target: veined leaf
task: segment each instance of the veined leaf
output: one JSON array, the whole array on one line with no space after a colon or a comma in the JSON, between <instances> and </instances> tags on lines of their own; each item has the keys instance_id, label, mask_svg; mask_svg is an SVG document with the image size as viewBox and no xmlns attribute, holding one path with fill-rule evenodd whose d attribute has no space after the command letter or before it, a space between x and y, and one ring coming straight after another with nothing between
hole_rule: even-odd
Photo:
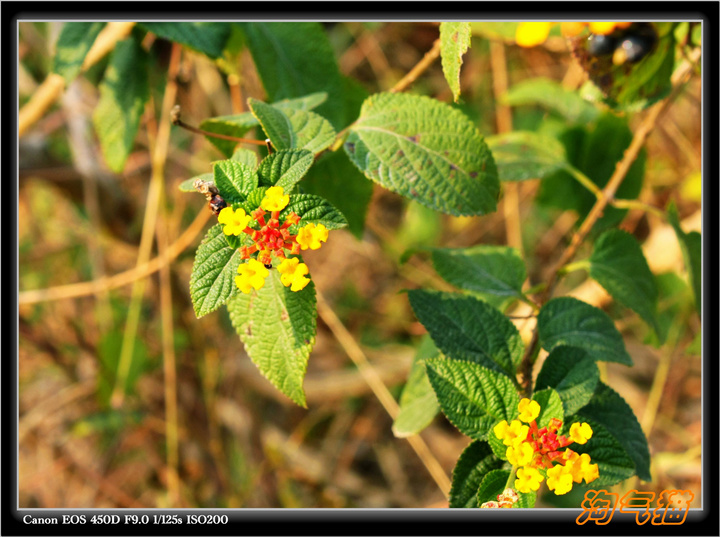
<instances>
[{"instance_id":1,"label":"veined leaf","mask_svg":"<svg viewBox=\"0 0 720 537\"><path fill-rule=\"evenodd\" d=\"M228 301L228 309L231 321L245 347L247 353L265 377L283 393L300 406L306 407L306 400L302 385L310 352L315 342L316 324L316 302L314 285L312 281L300 292L294 292L282 284L278 270L270 270L264 286L258 291L254 291L249 294L238 293Z\"/></svg>"},{"instance_id":2,"label":"veined leaf","mask_svg":"<svg viewBox=\"0 0 720 537\"><path fill-rule=\"evenodd\" d=\"M105 160L110 168L117 173L121 172L133 146L145 105L149 95L147 60L147 54L135 39L129 38L117 43L110 59L110 63L99 87L100 98L93 115L93 122Z\"/></svg>"},{"instance_id":3,"label":"veined leaf","mask_svg":"<svg viewBox=\"0 0 720 537\"><path fill-rule=\"evenodd\" d=\"M52 70L63 77L67 85L74 80L80 72L86 55L100 32L106 23L102 22L66 22L63 26L57 41Z\"/></svg>"},{"instance_id":4,"label":"veined leaf","mask_svg":"<svg viewBox=\"0 0 720 537\"><path fill-rule=\"evenodd\" d=\"M444 358L434 358L426 360L427 373L443 413L462 433L476 440L487 440L488 433L492 434L492 427L502 419L508 419L516 409L519 401L518 394L510 378L474 363Z\"/></svg>"},{"instance_id":5,"label":"veined leaf","mask_svg":"<svg viewBox=\"0 0 720 537\"><path fill-rule=\"evenodd\" d=\"M658 293L653 275L643 254L640 246L633 236L621 230L614 229L603 233L594 244L593 252L590 258L590 276L603 286L616 301L638 313L657 334L659 330L657 322L657 301Z\"/></svg>"},{"instance_id":6,"label":"veined leaf","mask_svg":"<svg viewBox=\"0 0 720 537\"><path fill-rule=\"evenodd\" d=\"M433 343L430 337L425 335L414 359L407 382L400 397L399 406L399 412L392 425L393 434L397 437L402 438L417 434L431 423L439 410L437 399L428 379L425 369L425 359L439 356L439 351Z\"/></svg>"},{"instance_id":7,"label":"veined leaf","mask_svg":"<svg viewBox=\"0 0 720 537\"><path fill-rule=\"evenodd\" d=\"M344 148L351 160L367 177L388 189L433 209L453 215L481 215L495 211L499 192L497 170L490 151L472 122L461 112L433 99L417 95L381 93L370 97L363 103L359 119L351 126Z\"/></svg>"},{"instance_id":8,"label":"veined leaf","mask_svg":"<svg viewBox=\"0 0 720 537\"><path fill-rule=\"evenodd\" d=\"M486 442L476 440L467 446L459 458L453 471L452 486L449 499L449 508L469 508L478 507L478 489L483 479L490 471L498 469L503 465L503 461L494 456L492 451Z\"/></svg>"},{"instance_id":9,"label":"veined leaf","mask_svg":"<svg viewBox=\"0 0 720 537\"><path fill-rule=\"evenodd\" d=\"M633 362L627 352L621 335L608 315L601 310L574 298L568 297L561 297L550 300L538 313L538 326L540 342L543 348L549 351L563 345L580 348L586 351L589 356L597 361L607 361L616 362L631 366Z\"/></svg>"},{"instance_id":10,"label":"veined leaf","mask_svg":"<svg viewBox=\"0 0 720 537\"><path fill-rule=\"evenodd\" d=\"M570 122L581 124L591 123L597 119L600 113L599 109L593 104L580 97L577 92L566 89L558 82L547 78L535 78L522 81L512 86L501 100L505 104L512 106L531 105L538 105L558 113Z\"/></svg>"},{"instance_id":11,"label":"veined leaf","mask_svg":"<svg viewBox=\"0 0 720 537\"><path fill-rule=\"evenodd\" d=\"M535 389L540 390L549 386L556 390L562 402L565 415L573 414L589 402L599 382L599 370L593 359L583 350L579 348L559 346L554 349L546 359L536 380Z\"/></svg>"},{"instance_id":12,"label":"veined leaf","mask_svg":"<svg viewBox=\"0 0 720 537\"><path fill-rule=\"evenodd\" d=\"M285 192L289 192L292 187L303 178L314 162L313 154L309 151L301 149L299 150L280 150L267 156L262 162L258 170L258 175L260 180L260 184L264 186L278 186L283 188Z\"/></svg>"},{"instance_id":13,"label":"veined leaf","mask_svg":"<svg viewBox=\"0 0 720 537\"><path fill-rule=\"evenodd\" d=\"M564 414L562 402L558 394L553 388L538 391L533 394L533 400L537 402L541 408L539 416L535 419L539 428L547 426L553 418L564 421Z\"/></svg>"},{"instance_id":14,"label":"veined leaf","mask_svg":"<svg viewBox=\"0 0 720 537\"><path fill-rule=\"evenodd\" d=\"M701 315L701 300L702 248L701 234L695 231L689 233L685 233L680 226L679 217L675 206L672 202L668 208L668 213L669 221L673 228L680 244L686 269L688 272L690 284L693 290L696 308L698 315Z\"/></svg>"},{"instance_id":15,"label":"veined leaf","mask_svg":"<svg viewBox=\"0 0 720 537\"><path fill-rule=\"evenodd\" d=\"M417 317L427 330L437 346L447 357L476 363L514 379L517 366L522 358L523 344L520 336L514 325L501 313L488 304L473 297L423 290L410 290L409 295L410 303Z\"/></svg>"},{"instance_id":16,"label":"veined leaf","mask_svg":"<svg viewBox=\"0 0 720 537\"><path fill-rule=\"evenodd\" d=\"M312 112L292 109L280 110L263 102L250 98L248 103L253 113L276 149L306 149L316 154L330 146L334 142L335 132L330 123L322 117Z\"/></svg>"},{"instance_id":17,"label":"veined leaf","mask_svg":"<svg viewBox=\"0 0 720 537\"><path fill-rule=\"evenodd\" d=\"M244 165L251 170L255 170L258 166L258 158L257 154L253 151L248 149L238 148L232 153L231 160L238 162Z\"/></svg>"},{"instance_id":18,"label":"veined leaf","mask_svg":"<svg viewBox=\"0 0 720 537\"><path fill-rule=\"evenodd\" d=\"M510 476L510 471L505 469L497 469L489 472L485 475L480 484L477 493L477 503L475 507L479 507L484 503L490 501L497 501L497 497L505 490L505 486Z\"/></svg>"},{"instance_id":19,"label":"veined leaf","mask_svg":"<svg viewBox=\"0 0 720 537\"><path fill-rule=\"evenodd\" d=\"M528 131L514 131L507 133L488 137L486 141L493 155L501 181L522 181L532 179L542 179L559 170L563 169L566 165L565 149L561 143L552 137Z\"/></svg>"},{"instance_id":20,"label":"veined leaf","mask_svg":"<svg viewBox=\"0 0 720 537\"><path fill-rule=\"evenodd\" d=\"M162 38L185 45L210 57L216 59L222 56L224 48L231 31L230 23L224 22L140 22L138 25Z\"/></svg>"},{"instance_id":21,"label":"veined leaf","mask_svg":"<svg viewBox=\"0 0 720 537\"><path fill-rule=\"evenodd\" d=\"M526 270L524 262L517 250L512 248L486 245L480 245L472 247L459 249L439 248L431 250L433 266L441 277L456 287L479 294L480 296L489 295L503 297L518 297L522 295L521 289L526 277Z\"/></svg>"},{"instance_id":22,"label":"veined leaf","mask_svg":"<svg viewBox=\"0 0 720 537\"><path fill-rule=\"evenodd\" d=\"M227 203L233 203L245 201L249 194L258 187L258 180L257 173L246 165L240 162L232 160L226 160L215 163L213 168L215 183L220 193Z\"/></svg>"},{"instance_id":23,"label":"veined leaf","mask_svg":"<svg viewBox=\"0 0 720 537\"><path fill-rule=\"evenodd\" d=\"M441 54L443 72L453 94L454 100L457 103L460 93L460 70L462 63L462 57L471 45L471 31L469 22L443 22L440 24Z\"/></svg>"},{"instance_id":24,"label":"veined leaf","mask_svg":"<svg viewBox=\"0 0 720 537\"><path fill-rule=\"evenodd\" d=\"M301 219L300 225L304 226L309 223L322 224L329 230L339 229L347 226L347 222L344 216L326 200L318 196L307 194L296 194L292 196L288 205L280 214L281 220L291 211L296 213Z\"/></svg>"},{"instance_id":25,"label":"veined leaf","mask_svg":"<svg viewBox=\"0 0 720 537\"><path fill-rule=\"evenodd\" d=\"M190 282L190 294L196 316L199 318L215 310L238 292L234 279L241 261L239 250L231 247L228 243L221 224L217 224L211 228L198 248L192 270Z\"/></svg>"}]
</instances>

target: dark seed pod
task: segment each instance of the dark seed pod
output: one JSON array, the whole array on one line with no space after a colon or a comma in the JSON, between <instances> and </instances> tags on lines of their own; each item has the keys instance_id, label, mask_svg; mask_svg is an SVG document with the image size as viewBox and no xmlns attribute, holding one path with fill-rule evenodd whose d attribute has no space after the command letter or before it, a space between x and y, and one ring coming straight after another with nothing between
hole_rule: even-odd
<instances>
[{"instance_id":1,"label":"dark seed pod","mask_svg":"<svg viewBox=\"0 0 720 537\"><path fill-rule=\"evenodd\" d=\"M617 38L613 35L599 35L593 34L589 36L588 41L587 50L590 55L598 57L612 55L618 44Z\"/></svg>"},{"instance_id":2,"label":"dark seed pod","mask_svg":"<svg viewBox=\"0 0 720 537\"><path fill-rule=\"evenodd\" d=\"M625 62L632 63L637 63L650 53L657 40L657 36L652 26L647 23L640 23L630 27L625 35L620 41L613 56L613 62L616 64L621 64Z\"/></svg>"},{"instance_id":3,"label":"dark seed pod","mask_svg":"<svg viewBox=\"0 0 720 537\"><path fill-rule=\"evenodd\" d=\"M209 202L209 207L213 214L217 216L223 208L228 207L226 202L220 195L216 194L212 196Z\"/></svg>"},{"instance_id":4,"label":"dark seed pod","mask_svg":"<svg viewBox=\"0 0 720 537\"><path fill-rule=\"evenodd\" d=\"M273 265L271 264L264 264L264 267L269 270L272 269Z\"/></svg>"}]
</instances>

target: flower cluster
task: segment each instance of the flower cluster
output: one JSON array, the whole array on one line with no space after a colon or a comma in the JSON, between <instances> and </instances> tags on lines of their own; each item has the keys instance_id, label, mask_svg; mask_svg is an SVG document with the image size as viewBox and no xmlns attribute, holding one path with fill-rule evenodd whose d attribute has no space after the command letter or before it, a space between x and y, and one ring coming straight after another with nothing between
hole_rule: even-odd
<instances>
[{"instance_id":1,"label":"flower cluster","mask_svg":"<svg viewBox=\"0 0 720 537\"><path fill-rule=\"evenodd\" d=\"M516 491L511 488L506 488L503 492L497 496L497 501L491 501L485 502L479 507L484 508L511 508L518 501L519 497Z\"/></svg>"},{"instance_id":2,"label":"flower cluster","mask_svg":"<svg viewBox=\"0 0 720 537\"><path fill-rule=\"evenodd\" d=\"M324 225L311 223L298 228L296 233L291 233L290 227L300 223L301 218L292 211L280 221L280 212L288 206L290 196L285 194L282 187L275 186L268 189L258 208L248 215L243 208L234 209L228 206L221 210L218 216L218 222L223 225L223 232L227 235L239 236L245 233L252 241L252 245L240 247L241 259L249 261L240 265L235 280L237 287L244 293L250 293L253 288L257 290L262 288L272 266L274 257L281 261L278 267L281 277L281 282L295 292L302 290L309 282L308 267L297 258L288 258L285 251L288 250L291 255L298 255L301 250L319 249L322 242L327 242L328 230Z\"/></svg>"},{"instance_id":3,"label":"flower cluster","mask_svg":"<svg viewBox=\"0 0 720 537\"><path fill-rule=\"evenodd\" d=\"M554 23L552 22L520 22L516 30L516 42L519 46L526 47L533 47L542 44L547 38ZM629 22L596 22L562 22L560 25L562 34L566 37L572 37L578 35L588 26L591 33L597 35L608 35L617 29L626 29L633 23Z\"/></svg>"},{"instance_id":4,"label":"flower cluster","mask_svg":"<svg viewBox=\"0 0 720 537\"><path fill-rule=\"evenodd\" d=\"M518 405L519 420L514 420L509 425L505 419L494 427L493 432L507 447L506 458L513 466L518 467L516 485L518 491L523 492L537 491L544 478L543 471L547 477L547 487L558 495L565 494L571 490L573 483L580 483L583 479L588 484L599 476L597 464L592 464L588 454L579 454L569 449L561 450L573 443L584 444L592 437L592 429L588 423L575 423L571 425L568 437L557 434L562 426L562 420L552 418L547 426L539 429L535 420L540 412L540 405L535 401L523 398Z\"/></svg>"}]
</instances>

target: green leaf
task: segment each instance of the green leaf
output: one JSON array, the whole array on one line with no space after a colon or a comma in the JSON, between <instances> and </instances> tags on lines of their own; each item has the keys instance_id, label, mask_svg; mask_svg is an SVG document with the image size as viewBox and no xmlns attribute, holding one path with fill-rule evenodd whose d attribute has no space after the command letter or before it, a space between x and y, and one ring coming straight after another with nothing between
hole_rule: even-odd
<instances>
[{"instance_id":1,"label":"green leaf","mask_svg":"<svg viewBox=\"0 0 720 537\"><path fill-rule=\"evenodd\" d=\"M245 350L264 376L283 393L300 406L306 407L306 400L302 385L310 352L315 342L317 308L316 307L315 288L312 281L301 291L295 293L281 283L279 271L272 269L265 281L265 285L258 291L254 291L249 294L238 293L227 302L232 324L245 346Z\"/></svg>"},{"instance_id":2,"label":"green leaf","mask_svg":"<svg viewBox=\"0 0 720 537\"><path fill-rule=\"evenodd\" d=\"M322 117L312 112L301 110L288 109L282 110L257 100L250 98L248 103L253 113L276 149L306 149L316 154L327 148L334 142L335 132L330 123Z\"/></svg>"},{"instance_id":3,"label":"green leaf","mask_svg":"<svg viewBox=\"0 0 720 537\"><path fill-rule=\"evenodd\" d=\"M701 316L701 285L702 263L701 249L702 245L701 234L695 231L689 233L685 233L680 226L679 217L677 210L673 202L668 208L668 219L674 230L680 244L686 269L689 277L689 281L693 291L697 313Z\"/></svg>"},{"instance_id":4,"label":"green leaf","mask_svg":"<svg viewBox=\"0 0 720 537\"><path fill-rule=\"evenodd\" d=\"M140 22L138 25L162 38L185 45L210 57L216 59L222 56L224 47L230 35L231 27L229 23L223 22Z\"/></svg>"},{"instance_id":5,"label":"green leaf","mask_svg":"<svg viewBox=\"0 0 720 537\"><path fill-rule=\"evenodd\" d=\"M593 395L599 381L599 370L593 359L583 350L578 348L560 346L553 349L544 362L535 384L535 389L540 390L549 386L556 390L562 402L565 415L573 414L588 403Z\"/></svg>"},{"instance_id":6,"label":"green leaf","mask_svg":"<svg viewBox=\"0 0 720 537\"><path fill-rule=\"evenodd\" d=\"M487 144L491 151L498 169L500 181L522 181L532 179L542 179L562 169L566 166L565 150L562 144L552 137L528 131L515 131L507 133L491 136L486 139Z\"/></svg>"},{"instance_id":7,"label":"green leaf","mask_svg":"<svg viewBox=\"0 0 720 537\"><path fill-rule=\"evenodd\" d=\"M418 350L412 365L407 382L400 397L399 406L399 412L392 425L393 434L399 438L411 436L418 433L430 424L439 411L439 406L434 392L429 382L425 368L425 359L439 356L439 351L428 336L426 336Z\"/></svg>"},{"instance_id":8,"label":"green leaf","mask_svg":"<svg viewBox=\"0 0 720 537\"><path fill-rule=\"evenodd\" d=\"M477 495L480 484L485 476L491 471L500 468L504 463L495 456L486 442L476 440L469 444L460 456L453 471L452 484L449 499L449 508L472 508L478 506Z\"/></svg>"},{"instance_id":9,"label":"green leaf","mask_svg":"<svg viewBox=\"0 0 720 537\"><path fill-rule=\"evenodd\" d=\"M382 93L371 96L363 104L359 119L351 126L344 148L350 159L367 177L392 191L419 202L427 207L453 215L480 215L495 212L499 191L497 170L490 151L474 125L464 114L448 105L427 97L405 94Z\"/></svg>"},{"instance_id":10,"label":"green leaf","mask_svg":"<svg viewBox=\"0 0 720 537\"><path fill-rule=\"evenodd\" d=\"M134 143L149 94L147 63L147 54L132 37L117 43L111 57L102 82L99 87L101 97L93 114L93 122L105 160L111 170L119 174L123 169Z\"/></svg>"},{"instance_id":11,"label":"green leaf","mask_svg":"<svg viewBox=\"0 0 720 537\"><path fill-rule=\"evenodd\" d=\"M514 325L501 313L486 303L473 297L423 290L410 290L409 295L410 303L417 317L427 330L438 348L449 358L473 362L501 373L513 379L523 354L523 345L520 335Z\"/></svg>"},{"instance_id":12,"label":"green leaf","mask_svg":"<svg viewBox=\"0 0 720 537\"><path fill-rule=\"evenodd\" d=\"M577 92L566 89L559 82L544 78L534 78L519 82L511 87L501 100L505 104L510 106L537 105L560 115L572 123L585 124L593 122L598 118L600 111L596 106L580 97Z\"/></svg>"},{"instance_id":13,"label":"green leaf","mask_svg":"<svg viewBox=\"0 0 720 537\"><path fill-rule=\"evenodd\" d=\"M190 294L196 316L199 318L215 310L238 292L234 279L241 261L239 250L231 247L228 243L221 224L217 224L211 228L198 248L192 270L190 282Z\"/></svg>"},{"instance_id":14,"label":"green leaf","mask_svg":"<svg viewBox=\"0 0 720 537\"><path fill-rule=\"evenodd\" d=\"M325 92L329 99L317 108L317 113L328 119L336 129L346 126L344 83L334 56L332 46L322 26L316 22L263 22L255 21L241 24L258 73L270 100L299 97L316 92Z\"/></svg>"},{"instance_id":15,"label":"green leaf","mask_svg":"<svg viewBox=\"0 0 720 537\"><path fill-rule=\"evenodd\" d=\"M521 288L527 276L524 262L518 250L508 247L484 245L479 245L474 247L459 249L443 249L439 248L431 250L433 266L440 276L453 285L461 289L473 292L481 296L512 297L516 298L522 296Z\"/></svg>"},{"instance_id":16,"label":"green leaf","mask_svg":"<svg viewBox=\"0 0 720 537\"><path fill-rule=\"evenodd\" d=\"M538 326L540 342L543 348L550 352L557 347L564 345L581 348L594 360L616 362L630 366L634 363L627 352L621 335L608 315L601 310L574 298L568 297L561 297L551 300L541 309L538 318Z\"/></svg>"},{"instance_id":17,"label":"green leaf","mask_svg":"<svg viewBox=\"0 0 720 537\"><path fill-rule=\"evenodd\" d=\"M560 421L564 421L564 414L562 401L557 392L553 389L549 388L544 390L538 391L533 394L533 400L537 401L541 408L540 415L536 418L536 422L539 428L547 426L553 418L559 419Z\"/></svg>"},{"instance_id":18,"label":"green leaf","mask_svg":"<svg viewBox=\"0 0 720 537\"><path fill-rule=\"evenodd\" d=\"M199 179L205 182L208 182L214 184L214 173L204 173L186 180L181 183L178 187L180 191L185 192L191 192L198 193L194 186L195 181Z\"/></svg>"},{"instance_id":19,"label":"green leaf","mask_svg":"<svg viewBox=\"0 0 720 537\"><path fill-rule=\"evenodd\" d=\"M288 193L292 187L303 178L314 162L313 154L309 151L301 149L299 150L286 150L282 149L268 156L262 161L258 170L258 175L260 180L260 184L266 186L277 186L282 187Z\"/></svg>"},{"instance_id":20,"label":"green leaf","mask_svg":"<svg viewBox=\"0 0 720 537\"><path fill-rule=\"evenodd\" d=\"M453 94L454 101L457 102L460 94L460 70L462 63L462 57L471 45L471 34L470 23L466 22L442 22L440 25L440 49L443 72Z\"/></svg>"},{"instance_id":21,"label":"green leaf","mask_svg":"<svg viewBox=\"0 0 720 537\"><path fill-rule=\"evenodd\" d=\"M373 184L365 178L343 153L339 152L324 154L310 170L302 183L302 188L308 193L318 195L326 199L341 211L347 219L349 229L358 239L362 238L367 210L373 191Z\"/></svg>"},{"instance_id":22,"label":"green leaf","mask_svg":"<svg viewBox=\"0 0 720 537\"><path fill-rule=\"evenodd\" d=\"M249 130L259 125L257 120L250 111L245 113L209 118L201 122L200 129L237 138L244 138ZM272 106L279 109L289 109L310 110L318 106L326 100L328 94L320 92L293 99L285 99L275 102ZM228 158L232 155L237 142L226 140L206 135L206 139L214 145Z\"/></svg>"},{"instance_id":23,"label":"green leaf","mask_svg":"<svg viewBox=\"0 0 720 537\"><path fill-rule=\"evenodd\" d=\"M487 473L482 480L477 491L477 503L476 507L480 507L484 503L490 501L497 501L498 495L502 494L510 477L510 471L505 469L496 469Z\"/></svg>"},{"instance_id":24,"label":"green leaf","mask_svg":"<svg viewBox=\"0 0 720 537\"><path fill-rule=\"evenodd\" d=\"M604 426L617 440L623 447L635 464L638 477L645 481L651 481L650 468L650 458L647 440L638 421L630 407L620 395L611 388L600 382L592 401L578 412L578 415L590 419Z\"/></svg>"},{"instance_id":25,"label":"green leaf","mask_svg":"<svg viewBox=\"0 0 720 537\"><path fill-rule=\"evenodd\" d=\"M106 23L102 22L66 22L63 26L57 41L52 70L63 77L67 85L74 80L80 72L86 55L92 46L96 38Z\"/></svg>"},{"instance_id":26,"label":"green leaf","mask_svg":"<svg viewBox=\"0 0 720 537\"><path fill-rule=\"evenodd\" d=\"M614 229L603 233L594 244L593 252L590 258L590 276L603 286L616 301L636 312L650 326L658 333L659 328L657 322L657 300L658 294L653 275L643 254L641 247L633 236L621 230Z\"/></svg>"},{"instance_id":27,"label":"green leaf","mask_svg":"<svg viewBox=\"0 0 720 537\"><path fill-rule=\"evenodd\" d=\"M251 170L255 170L258 166L258 156L254 151L247 149L242 148L238 148L232 153L231 160L238 162L244 165Z\"/></svg>"},{"instance_id":28,"label":"green leaf","mask_svg":"<svg viewBox=\"0 0 720 537\"><path fill-rule=\"evenodd\" d=\"M517 392L510 378L474 363L438 357L426 360L427 373L443 413L462 433L476 440L486 440L494 425L502 419L508 419L517 408L519 400Z\"/></svg>"},{"instance_id":29,"label":"green leaf","mask_svg":"<svg viewBox=\"0 0 720 537\"><path fill-rule=\"evenodd\" d=\"M240 162L232 160L226 160L215 163L213 169L215 183L222 197L229 203L236 203L245 201L248 195L258 187L258 178L256 172L246 165Z\"/></svg>"},{"instance_id":30,"label":"green leaf","mask_svg":"<svg viewBox=\"0 0 720 537\"><path fill-rule=\"evenodd\" d=\"M282 220L290 211L295 212L301 219L300 224L304 226L309 223L322 224L329 230L339 229L347 226L347 221L343 215L326 200L318 196L307 194L296 194L291 196L289 204L280 214Z\"/></svg>"}]
</instances>

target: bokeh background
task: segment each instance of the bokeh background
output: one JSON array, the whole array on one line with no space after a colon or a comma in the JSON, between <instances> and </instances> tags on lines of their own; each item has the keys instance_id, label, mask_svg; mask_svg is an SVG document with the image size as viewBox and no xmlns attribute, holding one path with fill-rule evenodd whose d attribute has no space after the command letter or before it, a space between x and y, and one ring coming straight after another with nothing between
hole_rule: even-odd
<instances>
[{"instance_id":1,"label":"bokeh background","mask_svg":"<svg viewBox=\"0 0 720 537\"><path fill-rule=\"evenodd\" d=\"M210 224L203 196L179 192L180 182L209 170L209 163L223 157L204 137L172 128L151 259L179 242L183 248L175 260L149 275L136 268L141 237L146 228L152 145L172 44L159 38L146 43L160 70L151 89L155 107L144 115L135 145L122 174L111 173L105 163L90 121L98 96L97 83L108 61L101 61L67 88L62 98L20 139L19 200L19 507L87 508L134 507L444 507L448 502L407 440L393 437L392 420L321 316L305 383L309 409L300 409L267 382L248 358L223 309L196 320L187 290L195 249ZM525 181L508 188L497 213L483 217L455 218L435 213L375 186L361 240L344 230L331 233L326 247L305 256L316 285L382 381L398 399L424 330L414 317L402 289L439 286L430 262L420 254L401 264L403 251L424 246L460 247L481 244L512 245L524 249L532 285L543 281L571 237L578 214L536 203L540 181ZM623 483L616 490L691 489L700 505L701 397L700 322L691 300L678 243L666 220L632 209L619 226L640 240L651 268L662 283L660 308L671 337L658 348L637 316L617 306L581 272L566 279L560 290L604 308L615 318L636 366L606 365L604 378L633 408L650 441L653 483ZM513 44L512 30L478 24L463 66L461 108L486 136L497 132L509 115L513 128L533 129L549 115L539 106L505 107L498 98L505 89L530 78L547 77L573 90L584 81L584 74L574 61L563 38L554 35L542 46L526 49ZM648 138L646 172L639 200L661 208L674 199L685 231L700 229L701 96L699 75L695 75ZM438 37L437 23L324 23L342 73L356 79L371 93L389 89L416 65ZM246 97L266 97L248 52L239 56L240 85L205 56L183 49L177 79L177 99L189 124L241 111ZM25 104L48 74L62 22L20 23L19 105ZM468 441L440 414L420 436L448 477ZM452 97L437 59L410 89L449 103ZM133 353L124 394L116 369L121 352ZM542 497L540 506L579 505L579 499ZM177 436L177 462L168 459L168 434ZM642 114L628 114L631 131L642 121ZM166 399L175 393L177 404L167 415ZM107 284L117 274L124 274L122 285ZM80 284L64 297L68 284Z\"/></svg>"}]
</instances>

